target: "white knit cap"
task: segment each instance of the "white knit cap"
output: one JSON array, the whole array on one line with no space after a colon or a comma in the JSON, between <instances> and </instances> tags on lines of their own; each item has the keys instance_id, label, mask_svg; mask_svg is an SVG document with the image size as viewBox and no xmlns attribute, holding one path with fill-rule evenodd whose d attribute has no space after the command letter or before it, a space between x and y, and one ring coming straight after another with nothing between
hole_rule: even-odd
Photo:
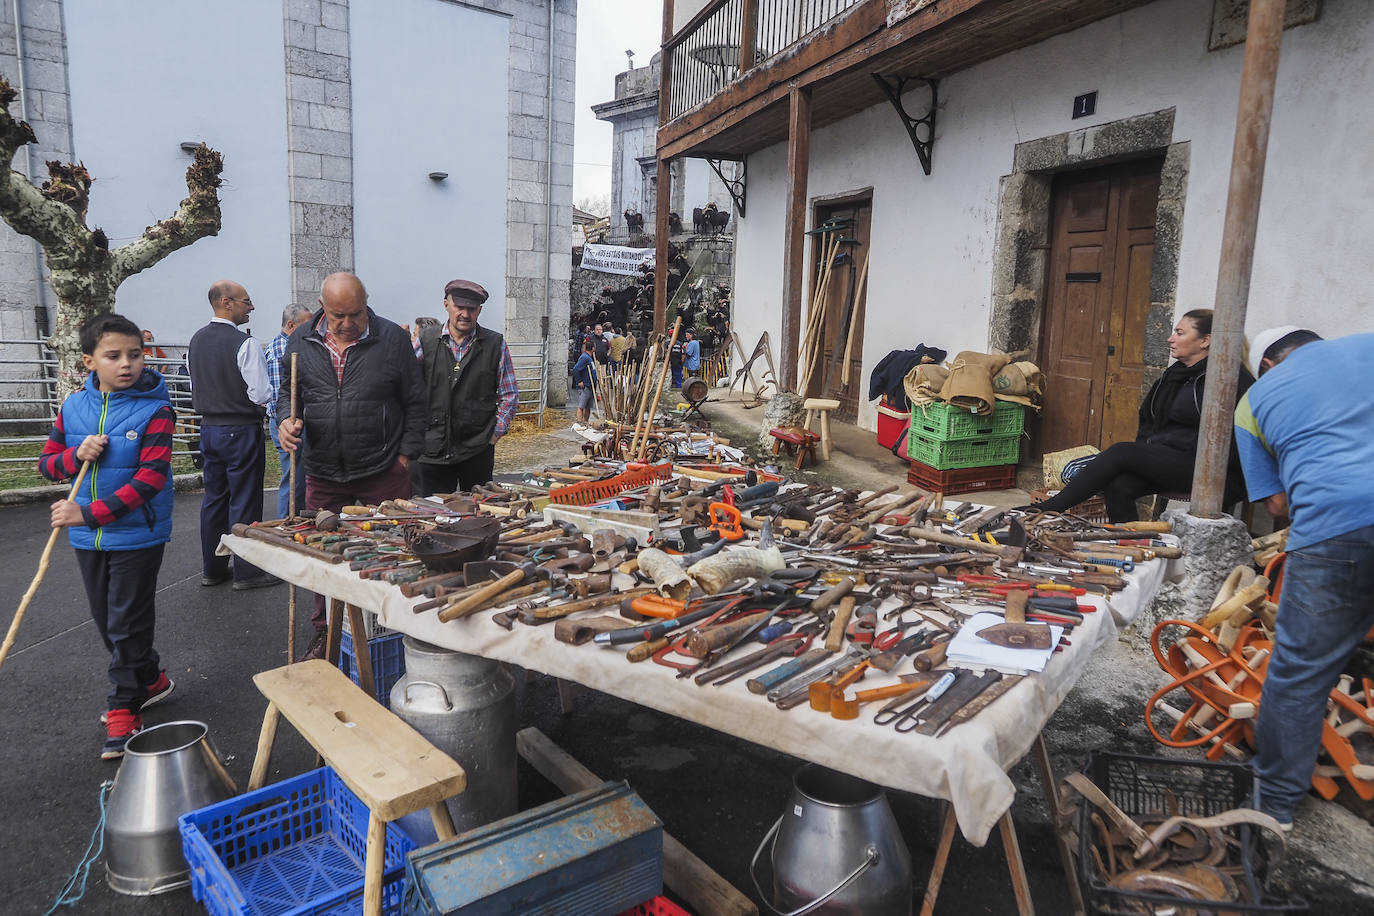
<instances>
[{"instance_id":1,"label":"white knit cap","mask_svg":"<svg viewBox=\"0 0 1374 916\"><path fill-rule=\"evenodd\" d=\"M1295 331L1302 330L1299 326L1285 325L1264 330L1259 332L1251 339L1249 349L1249 367L1253 375L1258 378L1260 371L1260 363L1266 350L1273 344L1282 338Z\"/></svg>"}]
</instances>

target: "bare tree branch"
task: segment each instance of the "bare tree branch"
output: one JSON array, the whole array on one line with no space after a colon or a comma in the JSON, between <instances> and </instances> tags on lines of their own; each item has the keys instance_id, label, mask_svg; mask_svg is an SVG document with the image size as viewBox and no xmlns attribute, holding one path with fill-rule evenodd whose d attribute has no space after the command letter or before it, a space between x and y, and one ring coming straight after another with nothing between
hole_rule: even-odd
<instances>
[{"instance_id":1,"label":"bare tree branch","mask_svg":"<svg viewBox=\"0 0 1374 916\"><path fill-rule=\"evenodd\" d=\"M219 199L216 192L221 183L220 175L223 168L223 155L202 143L195 152L194 160L185 173L188 193L173 216L145 229L141 237L113 252L111 268L115 284L153 265L169 254L204 237L217 235L222 225Z\"/></svg>"},{"instance_id":2,"label":"bare tree branch","mask_svg":"<svg viewBox=\"0 0 1374 916\"><path fill-rule=\"evenodd\" d=\"M18 93L0 76L0 216L16 231L34 238L50 253L73 255L89 243L90 233L78 215L71 207L49 199L22 174L8 167L15 155L25 145L37 141L28 122L17 121L10 115L8 107Z\"/></svg>"}]
</instances>

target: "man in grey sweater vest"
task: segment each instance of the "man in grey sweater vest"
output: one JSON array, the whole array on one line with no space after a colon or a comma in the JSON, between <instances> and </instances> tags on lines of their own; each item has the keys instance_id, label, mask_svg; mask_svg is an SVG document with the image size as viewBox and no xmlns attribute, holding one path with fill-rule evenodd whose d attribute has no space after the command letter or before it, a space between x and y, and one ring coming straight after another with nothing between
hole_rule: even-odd
<instances>
[{"instance_id":1,"label":"man in grey sweater vest","mask_svg":"<svg viewBox=\"0 0 1374 916\"><path fill-rule=\"evenodd\" d=\"M243 285L225 279L214 284L207 293L215 317L192 337L188 351L193 407L201 416L201 445L205 491L200 516L202 556L202 586L212 587L230 579L229 558L214 555L220 539L236 523L250 523L262 520L265 461L263 421L271 390L263 348L238 327L247 323L254 306ZM234 588L239 590L274 585L281 581L238 558L233 565Z\"/></svg>"}]
</instances>

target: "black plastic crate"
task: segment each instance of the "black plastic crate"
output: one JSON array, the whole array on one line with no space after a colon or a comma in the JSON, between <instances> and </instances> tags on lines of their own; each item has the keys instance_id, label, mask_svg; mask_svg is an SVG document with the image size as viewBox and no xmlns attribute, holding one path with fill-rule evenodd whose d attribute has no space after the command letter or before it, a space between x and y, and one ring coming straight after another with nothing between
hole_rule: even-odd
<instances>
[{"instance_id":1,"label":"black plastic crate","mask_svg":"<svg viewBox=\"0 0 1374 916\"><path fill-rule=\"evenodd\" d=\"M1085 772L1109 799L1129 815L1137 817L1160 813L1202 818L1240 807L1258 807L1258 786L1252 770L1246 765L1095 752L1090 758ZM1234 878L1254 903L1210 902L1185 903L1162 895L1124 891L1108 886L1089 850L1095 830L1088 817L1096 808L1084 798L1079 806L1079 883L1086 911L1091 916L1138 916L1143 913L1175 913L1185 908L1239 914L1308 914L1308 905L1300 899L1277 900L1269 893L1270 861L1259 830L1248 825L1239 825L1241 875Z\"/></svg>"}]
</instances>

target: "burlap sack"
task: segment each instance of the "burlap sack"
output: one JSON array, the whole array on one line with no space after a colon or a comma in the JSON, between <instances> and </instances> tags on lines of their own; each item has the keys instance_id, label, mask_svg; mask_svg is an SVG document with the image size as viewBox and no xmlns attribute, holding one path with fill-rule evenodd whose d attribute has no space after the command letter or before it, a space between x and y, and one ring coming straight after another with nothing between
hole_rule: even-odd
<instances>
[{"instance_id":1,"label":"burlap sack","mask_svg":"<svg viewBox=\"0 0 1374 916\"><path fill-rule=\"evenodd\" d=\"M1010 362L1010 357L1005 354L990 354L973 351L962 351L950 363L950 374L940 393L940 398L956 406L968 409L977 415L986 416L995 411L995 392L992 379Z\"/></svg>"},{"instance_id":2,"label":"burlap sack","mask_svg":"<svg viewBox=\"0 0 1374 916\"><path fill-rule=\"evenodd\" d=\"M912 405L916 407L925 407L939 399L939 395L949 375L949 370L942 366L934 363L921 363L914 367L905 377L903 383L905 392Z\"/></svg>"},{"instance_id":3,"label":"burlap sack","mask_svg":"<svg viewBox=\"0 0 1374 916\"><path fill-rule=\"evenodd\" d=\"M1075 459L1100 453L1098 448L1087 445L1045 454L1042 461L1044 488L1056 491L1062 489L1065 485L1060 474L1066 464Z\"/></svg>"},{"instance_id":4,"label":"burlap sack","mask_svg":"<svg viewBox=\"0 0 1374 916\"><path fill-rule=\"evenodd\" d=\"M1041 370L1034 363L1027 361L1009 363L992 379L996 399L1014 402L1037 409L1043 398L1044 379Z\"/></svg>"}]
</instances>

